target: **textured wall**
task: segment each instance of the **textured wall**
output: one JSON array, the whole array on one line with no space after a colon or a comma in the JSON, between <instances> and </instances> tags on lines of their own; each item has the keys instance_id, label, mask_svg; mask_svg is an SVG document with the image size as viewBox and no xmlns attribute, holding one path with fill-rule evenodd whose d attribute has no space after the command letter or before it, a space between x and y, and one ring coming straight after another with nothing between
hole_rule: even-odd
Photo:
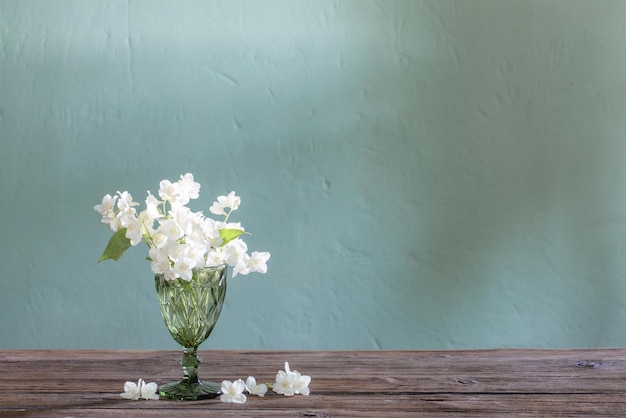
<instances>
[{"instance_id":1,"label":"textured wall","mask_svg":"<svg viewBox=\"0 0 626 418\"><path fill-rule=\"evenodd\" d=\"M105 193L128 189L139 201L162 180L190 171L203 186L198 208L207 208L216 196L235 189L243 200L236 217L252 232L250 247L272 252L268 274L231 279L225 309L211 338L202 348L331 349L521 347L571 347L626 345L626 210L624 188L626 181L626 53L626 2L574 0L286 1L0 0L0 338L0 348L176 348L160 318L145 248L134 248L119 262L96 263L111 233L92 209Z\"/></svg>"}]
</instances>

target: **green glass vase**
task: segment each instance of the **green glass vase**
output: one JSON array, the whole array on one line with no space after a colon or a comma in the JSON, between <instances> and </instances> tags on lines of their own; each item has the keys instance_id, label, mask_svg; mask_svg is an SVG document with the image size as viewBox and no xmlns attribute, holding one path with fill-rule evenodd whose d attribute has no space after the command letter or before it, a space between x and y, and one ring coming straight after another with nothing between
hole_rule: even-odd
<instances>
[{"instance_id":1,"label":"green glass vase","mask_svg":"<svg viewBox=\"0 0 626 418\"><path fill-rule=\"evenodd\" d=\"M183 369L183 380L165 384L160 387L159 394L166 398L180 400L198 400L215 398L219 393L222 385L212 382L202 381L198 378L197 371L198 366L201 361L197 354L198 346L207 339L214 327L221 311L226 293L226 287L227 265L215 267L208 267L200 269L194 269L191 281L186 281L182 279L167 280L161 275L155 275L156 290L159 301L162 317L171 335L183 348L183 354L180 362Z\"/></svg>"}]
</instances>

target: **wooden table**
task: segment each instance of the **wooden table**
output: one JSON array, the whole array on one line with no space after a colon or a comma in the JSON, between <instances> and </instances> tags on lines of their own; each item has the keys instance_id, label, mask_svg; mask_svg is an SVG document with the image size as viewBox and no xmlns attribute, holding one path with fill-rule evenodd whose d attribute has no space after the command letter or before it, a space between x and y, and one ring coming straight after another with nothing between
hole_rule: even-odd
<instances>
[{"instance_id":1,"label":"wooden table","mask_svg":"<svg viewBox=\"0 0 626 418\"><path fill-rule=\"evenodd\" d=\"M201 378L219 382L254 375L259 382L273 382L276 373L288 360L292 368L312 377L310 396L297 395L289 397L269 392L264 398L249 397L245 404L220 403L219 399L190 402L163 400L125 400L119 396L126 381L141 378L159 385L180 378L179 353L174 351L85 351L81 350L23 351L0 351L0 417L195 417L218 416L325 417L348 416L364 417L513 416L626 416L626 349L599 349L591 350L383 351L308 352L200 351L203 362L198 370Z\"/></svg>"}]
</instances>

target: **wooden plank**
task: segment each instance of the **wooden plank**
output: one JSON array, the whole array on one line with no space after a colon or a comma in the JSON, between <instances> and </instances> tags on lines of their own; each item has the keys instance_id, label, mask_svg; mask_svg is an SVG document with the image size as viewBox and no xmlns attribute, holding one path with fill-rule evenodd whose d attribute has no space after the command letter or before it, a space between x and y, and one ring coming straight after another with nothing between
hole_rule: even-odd
<instances>
[{"instance_id":1,"label":"wooden plank","mask_svg":"<svg viewBox=\"0 0 626 418\"><path fill-rule=\"evenodd\" d=\"M217 400L193 402L160 401L128 401L119 397L125 381L141 378L161 384L180 378L179 353L172 351L107 350L15 351L0 351L0 417L41 416L51 417L84 416L172 416L184 411L185 416L204 416L212 410L221 416L445 416L499 416L513 414L517 416L626 416L626 349L604 349L600 350L495 350L473 351L377 351L305 352L203 351L200 376L218 382L255 375L258 381L272 382L276 373L288 360L292 367L312 376L311 396L286 397L271 393L264 398L252 397L244 405L224 404Z\"/></svg>"},{"instance_id":2,"label":"wooden plank","mask_svg":"<svg viewBox=\"0 0 626 418\"><path fill-rule=\"evenodd\" d=\"M241 416L249 415L258 416L389 416L393 414L408 416L444 414L462 416L496 416L525 414L535 416L583 415L588 416L623 416L626 411L626 403L622 397L597 395L552 397L548 395L488 395L478 394L406 395L358 397L342 394L278 399L274 398L260 399L250 399L243 405L223 404L217 401L179 402L163 400L153 401L81 400L68 399L66 403L60 402L55 405L42 405L0 409L0 417L7 416L166 416L178 415L193 416L214 412L221 416L226 415L226 411L232 411ZM100 411L91 414L87 411Z\"/></svg>"},{"instance_id":3,"label":"wooden plank","mask_svg":"<svg viewBox=\"0 0 626 418\"><path fill-rule=\"evenodd\" d=\"M601 359L585 360L586 356L542 355L526 358L516 355L497 358L486 354L478 360L466 353L426 356L422 353L386 353L384 358L375 353L365 353L361 356L350 352L323 356L318 353L299 355L280 353L233 354L210 363L205 360L200 369L200 375L218 381L240 377L244 378L251 374L265 381L272 380L277 370L283 368L284 358L290 359L292 365L306 374L314 374L313 385L322 391L335 386L334 380L339 378L355 391L365 392L421 390L459 392L536 392L541 388L550 393L585 393L591 391L622 391L622 386L615 383L624 377L625 361L619 356L605 356ZM8 379L14 389L44 388L48 385L41 378L52 376L60 386L69 385L76 379L80 379L82 389L92 385L110 390L121 381L143 378L160 384L179 378L178 353L136 352L98 355L93 352L82 354L70 354L60 357L50 357L47 353L9 357L0 353L0 388L4 387L3 382ZM20 374L20 379L15 381L10 377ZM95 366L99 372L93 376Z\"/></svg>"}]
</instances>

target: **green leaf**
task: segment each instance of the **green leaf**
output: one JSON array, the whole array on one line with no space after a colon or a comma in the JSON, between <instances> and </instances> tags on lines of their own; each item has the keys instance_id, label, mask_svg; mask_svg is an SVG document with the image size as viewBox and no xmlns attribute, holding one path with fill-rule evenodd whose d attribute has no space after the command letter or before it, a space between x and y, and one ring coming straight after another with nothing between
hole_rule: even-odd
<instances>
[{"instance_id":1,"label":"green leaf","mask_svg":"<svg viewBox=\"0 0 626 418\"><path fill-rule=\"evenodd\" d=\"M230 229L226 228L224 229L220 229L219 231L220 237L221 237L223 241L222 245L224 245L240 236L240 235L244 234L244 231L237 229Z\"/></svg>"},{"instance_id":2,"label":"green leaf","mask_svg":"<svg viewBox=\"0 0 626 418\"><path fill-rule=\"evenodd\" d=\"M111 259L116 261L119 260L126 250L131 247L130 240L126 236L126 228L121 228L113 234L109 241L107 246L98 262L99 263L105 260Z\"/></svg>"}]
</instances>

